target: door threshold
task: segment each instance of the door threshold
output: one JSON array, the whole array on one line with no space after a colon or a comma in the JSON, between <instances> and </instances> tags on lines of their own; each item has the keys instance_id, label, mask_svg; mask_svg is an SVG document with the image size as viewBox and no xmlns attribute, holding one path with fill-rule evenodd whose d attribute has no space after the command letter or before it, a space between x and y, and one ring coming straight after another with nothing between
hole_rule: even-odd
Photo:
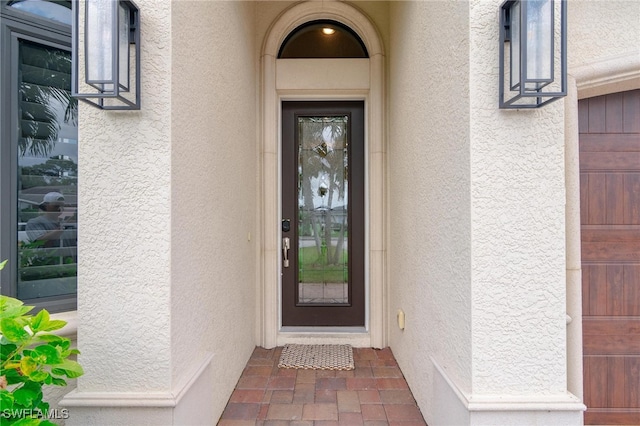
<instances>
[{"instance_id":1,"label":"door threshold","mask_svg":"<svg viewBox=\"0 0 640 426\"><path fill-rule=\"evenodd\" d=\"M331 326L322 326L318 327L312 326L282 326L280 330L281 333L324 333L322 334L331 333L368 333L365 327L359 327L347 326L343 327Z\"/></svg>"},{"instance_id":2,"label":"door threshold","mask_svg":"<svg viewBox=\"0 0 640 426\"><path fill-rule=\"evenodd\" d=\"M283 326L279 331L277 337L277 346L283 346L287 344L349 344L355 347L371 347L371 337L369 331L364 327L333 327Z\"/></svg>"}]
</instances>

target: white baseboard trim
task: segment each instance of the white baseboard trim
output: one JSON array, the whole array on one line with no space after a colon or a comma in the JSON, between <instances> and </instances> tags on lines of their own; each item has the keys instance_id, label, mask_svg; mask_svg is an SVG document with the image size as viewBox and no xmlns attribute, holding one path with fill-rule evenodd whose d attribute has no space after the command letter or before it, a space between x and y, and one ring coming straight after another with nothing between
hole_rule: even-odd
<instances>
[{"instance_id":1,"label":"white baseboard trim","mask_svg":"<svg viewBox=\"0 0 640 426\"><path fill-rule=\"evenodd\" d=\"M586 406L581 402L579 398L567 391L566 394L542 395L531 395L519 396L495 394L469 394L458 387L455 382L451 379L443 368L437 363L435 359L431 358L432 363L441 377L447 384L459 400L460 404L467 409L469 413L478 412L552 412L556 411L560 412L582 412L586 410Z\"/></svg>"},{"instance_id":2,"label":"white baseboard trim","mask_svg":"<svg viewBox=\"0 0 640 426\"><path fill-rule=\"evenodd\" d=\"M176 398L172 393L152 392L80 392L76 389L65 396L60 403L61 406L68 407L121 407L142 407L165 408L171 408L176 406L178 402Z\"/></svg>"},{"instance_id":3,"label":"white baseboard trim","mask_svg":"<svg viewBox=\"0 0 640 426\"><path fill-rule=\"evenodd\" d=\"M181 401L195 383L212 362L214 354L207 354L197 368L194 369L192 374L188 376L182 381L176 384L172 390L167 392L93 392L91 391L83 392L76 389L70 392L61 400L60 405L66 407L135 407L172 408L178 406Z\"/></svg>"},{"instance_id":4,"label":"white baseboard trim","mask_svg":"<svg viewBox=\"0 0 640 426\"><path fill-rule=\"evenodd\" d=\"M471 397L468 402L467 406L470 412L493 411L577 411L581 412L586 410L586 406L575 396L568 392L565 395L560 394L551 396L537 395L522 397L506 397L503 395L487 395Z\"/></svg>"}]
</instances>

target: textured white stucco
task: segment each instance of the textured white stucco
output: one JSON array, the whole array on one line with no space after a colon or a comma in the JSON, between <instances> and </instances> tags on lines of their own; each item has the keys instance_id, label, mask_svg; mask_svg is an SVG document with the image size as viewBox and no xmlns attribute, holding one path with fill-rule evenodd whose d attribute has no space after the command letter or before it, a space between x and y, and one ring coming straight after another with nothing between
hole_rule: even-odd
<instances>
[{"instance_id":1,"label":"textured white stucco","mask_svg":"<svg viewBox=\"0 0 640 426\"><path fill-rule=\"evenodd\" d=\"M496 109L498 86L495 76L498 31L495 11L484 0L470 2L471 42L470 56L471 120L472 275L473 349L473 392L484 394L560 394L566 392L565 296L564 207L564 133L563 102L557 102L539 111L505 111Z\"/></svg>"},{"instance_id":2,"label":"textured white stucco","mask_svg":"<svg viewBox=\"0 0 640 426\"><path fill-rule=\"evenodd\" d=\"M541 111L504 113L497 108L497 6L484 1L454 3L426 2L391 3L389 176L390 242L389 281L390 313L401 307L407 314L407 328L401 333L395 325L395 317L390 318L390 343L428 420L435 413L434 421L447 418L434 404L438 383L434 381L435 372L423 356L431 356L459 391L461 400L477 395L524 396L557 395L558 399L566 399L564 224L564 127L562 101Z\"/></svg>"},{"instance_id":3,"label":"textured white stucco","mask_svg":"<svg viewBox=\"0 0 640 426\"><path fill-rule=\"evenodd\" d=\"M469 144L468 7L465 2L395 2L390 4L389 91L389 264L389 325L391 346L428 422L432 413L435 389L433 371L429 358L434 357L468 391L471 387L471 353L470 218ZM406 314L406 329L400 332L395 319L396 309L403 309Z\"/></svg>"},{"instance_id":4,"label":"textured white stucco","mask_svg":"<svg viewBox=\"0 0 640 426\"><path fill-rule=\"evenodd\" d=\"M79 358L87 373L77 382L80 391L136 391L168 389L171 381L170 358L170 318L166 313L170 311L171 141L168 123L171 115L170 87L166 77L172 72L169 54L171 2L143 1L138 2L143 11L141 30L145 36L142 45L142 109L138 112L105 112L81 104L79 131L80 206L79 225L78 344L82 352Z\"/></svg>"},{"instance_id":5,"label":"textured white stucco","mask_svg":"<svg viewBox=\"0 0 640 426\"><path fill-rule=\"evenodd\" d=\"M569 52L569 75L573 77L577 86L577 94L579 99L636 89L640 86L640 1L575 1L570 3L568 48Z\"/></svg>"},{"instance_id":6,"label":"textured white stucco","mask_svg":"<svg viewBox=\"0 0 640 426\"><path fill-rule=\"evenodd\" d=\"M568 61L569 69L612 57L630 53L640 56L640 1L634 0L569 0L568 5Z\"/></svg>"},{"instance_id":7,"label":"textured white stucco","mask_svg":"<svg viewBox=\"0 0 640 426\"><path fill-rule=\"evenodd\" d=\"M172 151L171 156L171 330L171 358L173 379L178 381L199 363L204 353L213 352L212 371L215 413L219 416L254 346L256 291L255 293L256 264L255 236L258 160L256 137L256 62L253 26L255 19L255 4L248 2L222 2L182 1L173 3L171 56L173 66L171 76L172 109L171 126Z\"/></svg>"},{"instance_id":8,"label":"textured white stucco","mask_svg":"<svg viewBox=\"0 0 640 426\"><path fill-rule=\"evenodd\" d=\"M255 243L251 235L255 233L257 189L256 98L256 62L254 33L255 3L140 0L142 44L142 109L138 112L105 112L81 106L80 145L81 188L79 306L78 342L86 374L78 381L78 393L67 401L74 405L136 407L136 399L155 394L173 404L194 399L181 397L196 371L203 371L214 393L206 398L208 419L218 418L255 344ZM92 412L78 409L76 420L82 423ZM189 414L183 409L174 412L174 416ZM106 414L104 424L116 418ZM212 355L211 368L205 366Z\"/></svg>"},{"instance_id":9,"label":"textured white stucco","mask_svg":"<svg viewBox=\"0 0 640 426\"><path fill-rule=\"evenodd\" d=\"M138 112L105 112L82 106L80 128L80 249L78 341L86 374L77 381L80 394L99 393L101 401L79 403L111 409L79 408L76 419L118 420L123 419L164 419L198 405L192 394L184 398L187 408L140 409L136 417L128 417L120 406L135 407L140 400L153 405L157 394L164 405L196 373L194 392L210 387L206 409L213 419L220 414L256 340L260 301L258 269L260 224L259 99L261 45L270 25L292 2L245 2L136 0L142 11L142 110ZM379 268L387 268L388 340L429 424L442 424L453 418L480 423L512 418L526 423L546 410L513 409L505 418L489 411L469 415L483 401L500 412L494 401L507 398L549 402L566 397L564 110L563 100L536 111L502 111L497 109L498 3L485 0L464 1L352 2L375 22L386 47L387 77L387 154L388 255ZM639 2L570 1L569 62L574 68L638 47ZM575 421L575 405L562 414L544 412L545 420ZM406 329L400 332L394 318L398 308L406 312Z\"/></svg>"}]
</instances>

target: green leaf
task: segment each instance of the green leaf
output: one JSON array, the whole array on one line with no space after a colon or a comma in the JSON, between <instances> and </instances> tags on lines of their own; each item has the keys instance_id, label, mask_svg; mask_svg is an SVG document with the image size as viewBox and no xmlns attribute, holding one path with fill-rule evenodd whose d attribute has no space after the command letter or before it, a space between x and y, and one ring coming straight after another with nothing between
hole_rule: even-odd
<instances>
[{"instance_id":1,"label":"green leaf","mask_svg":"<svg viewBox=\"0 0 640 426\"><path fill-rule=\"evenodd\" d=\"M14 398L12 393L5 389L1 389L3 390L0 390L0 406L4 410L12 409L13 405Z\"/></svg>"},{"instance_id":2,"label":"green leaf","mask_svg":"<svg viewBox=\"0 0 640 426\"><path fill-rule=\"evenodd\" d=\"M44 401L41 401L37 406L36 408L42 411L44 411L49 410L50 406L50 404Z\"/></svg>"},{"instance_id":3,"label":"green leaf","mask_svg":"<svg viewBox=\"0 0 640 426\"><path fill-rule=\"evenodd\" d=\"M36 382L44 382L46 383L48 377L50 377L49 373L45 371L41 370L36 370L38 371L33 371L29 376L29 380Z\"/></svg>"},{"instance_id":4,"label":"green leaf","mask_svg":"<svg viewBox=\"0 0 640 426\"><path fill-rule=\"evenodd\" d=\"M37 369L39 365L38 364L34 359L28 356L26 356L21 359L20 364L20 369L23 374L29 376Z\"/></svg>"},{"instance_id":5,"label":"green leaf","mask_svg":"<svg viewBox=\"0 0 640 426\"><path fill-rule=\"evenodd\" d=\"M1 262L0 263L0 270L2 270L8 261L8 260L8 259Z\"/></svg>"},{"instance_id":6,"label":"green leaf","mask_svg":"<svg viewBox=\"0 0 640 426\"><path fill-rule=\"evenodd\" d=\"M33 306L24 306L23 302L17 299L6 296L0 296L0 318L15 318L23 315L33 309Z\"/></svg>"},{"instance_id":7,"label":"green leaf","mask_svg":"<svg viewBox=\"0 0 640 426\"><path fill-rule=\"evenodd\" d=\"M50 376L51 378L51 384L57 386L66 386L67 384L67 383L64 379L56 377Z\"/></svg>"},{"instance_id":8,"label":"green leaf","mask_svg":"<svg viewBox=\"0 0 640 426\"><path fill-rule=\"evenodd\" d=\"M48 312L45 310L41 310L31 321L30 326L34 333L39 331L45 328L49 325L49 321L50 317Z\"/></svg>"},{"instance_id":9,"label":"green leaf","mask_svg":"<svg viewBox=\"0 0 640 426\"><path fill-rule=\"evenodd\" d=\"M45 425L44 421L41 420L36 418L23 418L14 423L12 423L12 426L40 426Z\"/></svg>"},{"instance_id":10,"label":"green leaf","mask_svg":"<svg viewBox=\"0 0 640 426\"><path fill-rule=\"evenodd\" d=\"M0 331L8 340L13 342L20 343L27 341L31 336L18 321L12 318L3 318L0 322Z\"/></svg>"},{"instance_id":11,"label":"green leaf","mask_svg":"<svg viewBox=\"0 0 640 426\"><path fill-rule=\"evenodd\" d=\"M52 373L58 375L64 375L69 378L75 378L79 377L84 374L83 368L80 364L75 361L70 360L66 360L59 364L52 366Z\"/></svg>"},{"instance_id":12,"label":"green leaf","mask_svg":"<svg viewBox=\"0 0 640 426\"><path fill-rule=\"evenodd\" d=\"M23 316L30 311L30 310L34 308L30 306L14 306L16 307L12 307L8 308L1 313L0 314L0 319L5 318L18 318Z\"/></svg>"},{"instance_id":13,"label":"green leaf","mask_svg":"<svg viewBox=\"0 0 640 426\"><path fill-rule=\"evenodd\" d=\"M0 345L0 362L3 362L7 360L17 348L17 346L13 344L4 344Z\"/></svg>"},{"instance_id":14,"label":"green leaf","mask_svg":"<svg viewBox=\"0 0 640 426\"><path fill-rule=\"evenodd\" d=\"M42 364L47 364L49 365L62 363L63 359L61 355L61 348L50 345L39 345L33 349L32 353L32 357L38 362Z\"/></svg>"},{"instance_id":15,"label":"green leaf","mask_svg":"<svg viewBox=\"0 0 640 426\"><path fill-rule=\"evenodd\" d=\"M28 381L24 384L24 388L26 388L32 390L32 391L41 393L42 391L42 386L40 383Z\"/></svg>"},{"instance_id":16,"label":"green leaf","mask_svg":"<svg viewBox=\"0 0 640 426\"><path fill-rule=\"evenodd\" d=\"M14 397L14 408L22 408L33 409L39 407L42 403L43 394L42 389L42 384L37 382L30 381L26 381L22 386L13 391Z\"/></svg>"},{"instance_id":17,"label":"green leaf","mask_svg":"<svg viewBox=\"0 0 640 426\"><path fill-rule=\"evenodd\" d=\"M37 336L37 340L39 340L45 342L56 344L64 340L69 340L66 338L64 338L54 334L41 334Z\"/></svg>"},{"instance_id":18,"label":"green leaf","mask_svg":"<svg viewBox=\"0 0 640 426\"><path fill-rule=\"evenodd\" d=\"M15 390L13 393L15 403L24 407L31 407L38 403L42 396L41 392L39 393L36 391L25 386Z\"/></svg>"},{"instance_id":19,"label":"green leaf","mask_svg":"<svg viewBox=\"0 0 640 426\"><path fill-rule=\"evenodd\" d=\"M4 312L6 309L17 306L22 306L23 302L18 299L12 298L11 297L2 295L1 297L0 295L0 311Z\"/></svg>"},{"instance_id":20,"label":"green leaf","mask_svg":"<svg viewBox=\"0 0 640 426\"><path fill-rule=\"evenodd\" d=\"M21 375L17 370L18 369L10 368L9 369L5 369L1 372L5 377L7 379L8 385L11 385L24 382L28 380L25 376Z\"/></svg>"},{"instance_id":21,"label":"green leaf","mask_svg":"<svg viewBox=\"0 0 640 426\"><path fill-rule=\"evenodd\" d=\"M47 325L47 326L42 328L40 331L52 331L60 329L64 327L67 323L66 321L60 320L51 320Z\"/></svg>"}]
</instances>

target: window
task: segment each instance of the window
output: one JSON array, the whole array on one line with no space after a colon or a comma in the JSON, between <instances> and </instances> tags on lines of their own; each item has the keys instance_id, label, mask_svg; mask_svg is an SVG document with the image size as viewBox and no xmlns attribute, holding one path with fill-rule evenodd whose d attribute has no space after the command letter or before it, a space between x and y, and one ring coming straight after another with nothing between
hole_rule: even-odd
<instances>
[{"instance_id":1,"label":"window","mask_svg":"<svg viewBox=\"0 0 640 426\"><path fill-rule=\"evenodd\" d=\"M283 43L279 52L278 58L368 58L366 47L358 35L346 26L336 21L322 20L305 23L290 33Z\"/></svg>"},{"instance_id":2,"label":"window","mask_svg":"<svg viewBox=\"0 0 640 426\"><path fill-rule=\"evenodd\" d=\"M67 25L71 25L71 12L70 14L71 5L71 1L56 1L34 0L12 0L7 2L7 5L18 10L63 23Z\"/></svg>"},{"instance_id":3,"label":"window","mask_svg":"<svg viewBox=\"0 0 640 426\"><path fill-rule=\"evenodd\" d=\"M69 1L16 0L0 2L2 42L0 48L2 66L0 82L0 183L0 200L3 207L0 212L0 260L10 260L1 273L2 293L53 312L75 309L77 288L77 196L78 182L77 101L70 96L71 80L70 26L71 6Z\"/></svg>"}]
</instances>

